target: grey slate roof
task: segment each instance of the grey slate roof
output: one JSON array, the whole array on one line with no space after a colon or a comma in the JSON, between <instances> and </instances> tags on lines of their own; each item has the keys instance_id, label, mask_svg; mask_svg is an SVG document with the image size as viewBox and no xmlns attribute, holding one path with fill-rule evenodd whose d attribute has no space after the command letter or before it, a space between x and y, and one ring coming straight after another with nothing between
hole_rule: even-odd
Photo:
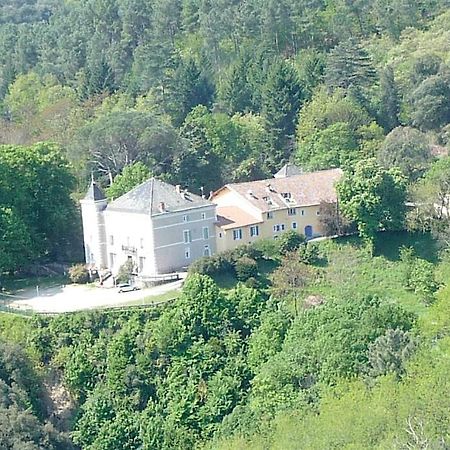
<instances>
[{"instance_id":1,"label":"grey slate roof","mask_svg":"<svg viewBox=\"0 0 450 450\"><path fill-rule=\"evenodd\" d=\"M106 199L106 198L104 194L94 181L92 181L84 198L84 200L90 200L97 201Z\"/></svg>"},{"instance_id":2,"label":"grey slate roof","mask_svg":"<svg viewBox=\"0 0 450 450\"><path fill-rule=\"evenodd\" d=\"M160 211L160 204L164 202L165 212L171 212L180 211L203 206L213 205L213 203L197 195L184 191L178 192L176 187L172 185L155 178L151 178L115 200L108 205L107 210L116 211L132 212L146 214L153 216L165 213Z\"/></svg>"},{"instance_id":3,"label":"grey slate roof","mask_svg":"<svg viewBox=\"0 0 450 450\"><path fill-rule=\"evenodd\" d=\"M303 173L302 169L292 164L288 163L283 166L274 176L276 178L284 178L292 176L299 175Z\"/></svg>"}]
</instances>

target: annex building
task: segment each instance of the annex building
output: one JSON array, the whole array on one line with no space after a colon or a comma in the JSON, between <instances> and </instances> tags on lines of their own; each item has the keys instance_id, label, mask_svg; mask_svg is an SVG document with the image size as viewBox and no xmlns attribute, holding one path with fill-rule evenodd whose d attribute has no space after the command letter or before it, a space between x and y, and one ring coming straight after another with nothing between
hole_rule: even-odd
<instances>
[{"instance_id":1,"label":"annex building","mask_svg":"<svg viewBox=\"0 0 450 450\"><path fill-rule=\"evenodd\" d=\"M214 193L211 200L217 205L217 212L218 220L216 224L217 250L222 251L234 248L241 244L250 243L258 239L271 237L275 238L285 231L294 230L308 238L312 238L322 235L322 229L320 221L320 206L321 202L335 203L337 199L335 184L342 176L342 169L333 169L307 173L302 173L296 166L286 165L272 179L260 180L251 182L228 184Z\"/></svg>"}]
</instances>

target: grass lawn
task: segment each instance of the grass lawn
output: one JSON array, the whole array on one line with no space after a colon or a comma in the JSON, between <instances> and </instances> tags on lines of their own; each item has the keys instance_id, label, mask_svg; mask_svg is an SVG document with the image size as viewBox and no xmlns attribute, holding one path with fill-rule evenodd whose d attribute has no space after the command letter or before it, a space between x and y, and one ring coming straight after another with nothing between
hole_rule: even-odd
<instances>
[{"instance_id":1,"label":"grass lawn","mask_svg":"<svg viewBox=\"0 0 450 450\"><path fill-rule=\"evenodd\" d=\"M11 294L15 294L20 296L20 293L31 288L35 288L37 285L41 288L48 288L50 287L68 283L68 278L61 275L59 276L37 277L29 277L23 278L11 277L6 275L0 278L0 285L4 290L5 293Z\"/></svg>"},{"instance_id":2,"label":"grass lawn","mask_svg":"<svg viewBox=\"0 0 450 450\"><path fill-rule=\"evenodd\" d=\"M178 298L181 292L181 291L177 290L173 290L160 295L148 296L144 298L139 300L135 300L125 301L122 303L113 305L118 307L125 306L151 305L156 303L160 303L172 300Z\"/></svg>"},{"instance_id":3,"label":"grass lawn","mask_svg":"<svg viewBox=\"0 0 450 450\"><path fill-rule=\"evenodd\" d=\"M324 297L337 296L376 295L391 302L400 304L407 310L421 316L429 309L422 298L407 288L406 283L406 266L400 259L400 248L405 247L413 247L417 256L435 264L438 280L450 275L450 264L444 264L438 261L438 253L436 244L429 234L398 232L384 232L379 234L375 256L369 256L366 252L360 238L356 236L346 237L315 243L327 257L316 264L317 276L300 295L304 298L310 295L320 295ZM279 263L273 260L262 260L258 262L259 278L262 287L268 287L270 274L278 267ZM222 273L213 278L221 289L231 289L235 287L238 281L234 275L229 273Z\"/></svg>"}]
</instances>

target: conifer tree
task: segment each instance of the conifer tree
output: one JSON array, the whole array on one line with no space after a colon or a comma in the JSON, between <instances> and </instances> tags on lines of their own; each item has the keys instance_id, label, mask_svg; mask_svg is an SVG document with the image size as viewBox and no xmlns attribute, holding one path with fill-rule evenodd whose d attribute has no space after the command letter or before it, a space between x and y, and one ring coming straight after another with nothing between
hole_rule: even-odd
<instances>
[{"instance_id":1,"label":"conifer tree","mask_svg":"<svg viewBox=\"0 0 450 450\"><path fill-rule=\"evenodd\" d=\"M399 95L393 72L392 67L388 67L382 71L380 78L380 92L379 122L387 133L399 125Z\"/></svg>"},{"instance_id":2,"label":"conifer tree","mask_svg":"<svg viewBox=\"0 0 450 450\"><path fill-rule=\"evenodd\" d=\"M330 53L326 70L325 79L327 86L331 89L342 88L346 90L350 88L357 89L363 88L369 86L373 81L375 77L375 72L370 57L367 52L356 39L351 38L336 46Z\"/></svg>"},{"instance_id":3,"label":"conifer tree","mask_svg":"<svg viewBox=\"0 0 450 450\"><path fill-rule=\"evenodd\" d=\"M182 62L177 69L172 84L173 89L172 94L172 115L175 125L179 126L183 122L187 115L195 106L200 105L209 106L211 105L214 92L214 88L206 76L198 67L195 61L190 57L186 62Z\"/></svg>"},{"instance_id":4,"label":"conifer tree","mask_svg":"<svg viewBox=\"0 0 450 450\"><path fill-rule=\"evenodd\" d=\"M271 67L265 84L262 90L262 115L265 119L268 127L273 134L275 147L279 149L285 149L287 144L294 134L297 117L300 108L302 96L301 88L294 69L287 62L278 61Z\"/></svg>"}]
</instances>

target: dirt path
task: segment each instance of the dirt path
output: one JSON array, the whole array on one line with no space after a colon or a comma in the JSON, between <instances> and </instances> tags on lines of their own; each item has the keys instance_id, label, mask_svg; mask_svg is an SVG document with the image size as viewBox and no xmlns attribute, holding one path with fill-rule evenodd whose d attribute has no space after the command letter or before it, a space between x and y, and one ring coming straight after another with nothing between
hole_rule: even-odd
<instances>
[{"instance_id":1,"label":"dirt path","mask_svg":"<svg viewBox=\"0 0 450 450\"><path fill-rule=\"evenodd\" d=\"M144 299L151 301L149 297L162 295L172 291L180 290L183 280L179 280L174 282L150 288L134 291L119 293L117 288L103 288L81 285L69 285L50 288L42 290L37 297L35 290L30 290L20 296L29 298L13 301L8 306L14 308L25 310L32 310L36 312L49 313L59 313L100 308L104 307L125 306L128 304L135 304Z\"/></svg>"}]
</instances>

